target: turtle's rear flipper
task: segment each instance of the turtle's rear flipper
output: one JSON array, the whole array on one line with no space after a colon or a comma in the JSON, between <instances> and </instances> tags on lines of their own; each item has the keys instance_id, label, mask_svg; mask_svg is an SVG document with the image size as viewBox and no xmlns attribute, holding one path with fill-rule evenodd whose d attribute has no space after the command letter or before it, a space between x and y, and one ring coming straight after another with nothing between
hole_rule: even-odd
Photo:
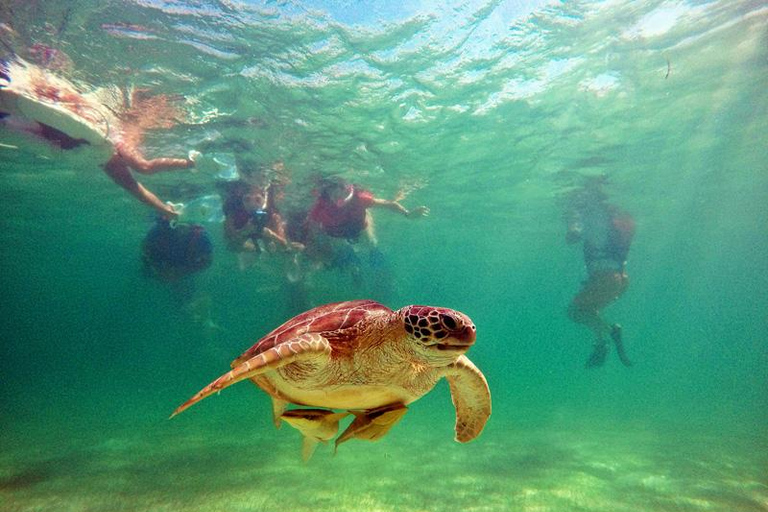
<instances>
[{"instance_id":1,"label":"turtle's rear flipper","mask_svg":"<svg viewBox=\"0 0 768 512\"><path fill-rule=\"evenodd\" d=\"M628 367L632 366L632 362L629 359L626 353L623 345L622 336L622 327L618 324L613 324L610 335L616 347L617 354L624 366Z\"/></svg>"},{"instance_id":2,"label":"turtle's rear flipper","mask_svg":"<svg viewBox=\"0 0 768 512\"><path fill-rule=\"evenodd\" d=\"M341 435L335 440L335 450L341 444L353 438L358 439L372 441L376 441L382 438L403 416L408 411L407 407L401 404L394 404L367 411L352 411L356 418Z\"/></svg>"},{"instance_id":3,"label":"turtle's rear flipper","mask_svg":"<svg viewBox=\"0 0 768 512\"><path fill-rule=\"evenodd\" d=\"M317 446L318 442L326 442L332 438L337 434L340 420L349 414L348 412L335 413L331 410L319 409L295 409L286 411L279 417L303 434L302 457L305 463L310 459Z\"/></svg>"},{"instance_id":4,"label":"turtle's rear flipper","mask_svg":"<svg viewBox=\"0 0 768 512\"><path fill-rule=\"evenodd\" d=\"M595 343L594 348L592 353L588 359L585 365L586 368L590 368L599 367L603 365L606 359L608 351L607 345L604 341L599 341Z\"/></svg>"}]
</instances>

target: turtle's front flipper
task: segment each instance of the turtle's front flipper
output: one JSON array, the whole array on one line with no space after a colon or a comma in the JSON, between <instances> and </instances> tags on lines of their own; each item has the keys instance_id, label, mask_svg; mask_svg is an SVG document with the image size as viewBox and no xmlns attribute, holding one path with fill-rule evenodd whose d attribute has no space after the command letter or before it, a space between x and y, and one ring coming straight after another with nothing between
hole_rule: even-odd
<instances>
[{"instance_id":1,"label":"turtle's front flipper","mask_svg":"<svg viewBox=\"0 0 768 512\"><path fill-rule=\"evenodd\" d=\"M335 413L331 410L319 409L294 409L283 413L280 418L301 432L303 436L302 457L305 462L308 461L316 449L318 442L326 442L331 439L337 434L339 421L350 413L347 412Z\"/></svg>"},{"instance_id":2,"label":"turtle's front flipper","mask_svg":"<svg viewBox=\"0 0 768 512\"><path fill-rule=\"evenodd\" d=\"M331 351L330 345L325 338L317 334L305 334L284 342L256 355L250 359L240 364L208 385L174 411L172 417L182 412L192 405L209 396L237 382L292 363L311 360L317 358L328 357Z\"/></svg>"},{"instance_id":3,"label":"turtle's front flipper","mask_svg":"<svg viewBox=\"0 0 768 512\"><path fill-rule=\"evenodd\" d=\"M352 411L356 418L335 442L335 448L337 449L339 445L353 438L358 439L372 441L376 441L383 437L403 416L407 411L407 407L399 403L385 406L375 409L367 411Z\"/></svg>"},{"instance_id":4,"label":"turtle's front flipper","mask_svg":"<svg viewBox=\"0 0 768 512\"><path fill-rule=\"evenodd\" d=\"M473 439L481 433L491 413L491 400L490 391L486 379L477 367L466 357L466 356L462 355L452 364L446 368L445 376L448 381L453 403L456 410L456 423L455 427L456 441L464 443Z\"/></svg>"}]
</instances>

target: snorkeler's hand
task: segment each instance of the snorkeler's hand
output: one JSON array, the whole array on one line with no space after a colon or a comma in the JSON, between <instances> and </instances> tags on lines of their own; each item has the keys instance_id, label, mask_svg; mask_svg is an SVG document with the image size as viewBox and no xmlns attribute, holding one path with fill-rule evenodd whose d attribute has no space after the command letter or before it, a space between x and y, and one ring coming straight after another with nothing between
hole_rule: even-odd
<instances>
[{"instance_id":1,"label":"snorkeler's hand","mask_svg":"<svg viewBox=\"0 0 768 512\"><path fill-rule=\"evenodd\" d=\"M162 215L164 219L170 221L178 219L181 213L181 208L177 208L175 204L170 202L166 202L163 209Z\"/></svg>"},{"instance_id":2,"label":"snorkeler's hand","mask_svg":"<svg viewBox=\"0 0 768 512\"><path fill-rule=\"evenodd\" d=\"M406 215L408 218L412 218L425 217L429 215L430 211L429 207L423 206L419 206L407 212Z\"/></svg>"}]
</instances>

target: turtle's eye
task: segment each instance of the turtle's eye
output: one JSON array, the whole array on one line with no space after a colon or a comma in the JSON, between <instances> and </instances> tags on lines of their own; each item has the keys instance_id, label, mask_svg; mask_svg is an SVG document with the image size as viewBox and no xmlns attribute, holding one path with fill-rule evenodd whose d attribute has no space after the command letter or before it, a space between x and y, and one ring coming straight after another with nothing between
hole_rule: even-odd
<instances>
[{"instance_id":1,"label":"turtle's eye","mask_svg":"<svg viewBox=\"0 0 768 512\"><path fill-rule=\"evenodd\" d=\"M443 327L449 331L454 331L458 329L458 323L455 317L449 314L441 314L439 318L440 318L440 322Z\"/></svg>"}]
</instances>

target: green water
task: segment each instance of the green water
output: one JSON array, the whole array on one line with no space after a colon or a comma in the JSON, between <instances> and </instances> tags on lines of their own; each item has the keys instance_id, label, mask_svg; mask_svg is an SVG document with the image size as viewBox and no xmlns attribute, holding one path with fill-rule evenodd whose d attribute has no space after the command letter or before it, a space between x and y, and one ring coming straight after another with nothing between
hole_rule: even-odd
<instances>
[{"instance_id":1,"label":"green water","mask_svg":"<svg viewBox=\"0 0 768 512\"><path fill-rule=\"evenodd\" d=\"M285 209L306 206L315 173L342 173L387 198L407 188L406 206L429 205L431 216L415 221L376 211L377 235L394 277L390 294L369 281L357 290L344 273L324 272L313 277L309 292L313 304L373 296L394 308L419 302L455 308L472 316L479 339L468 355L489 379L494 411L482 436L466 446L453 442L453 408L444 382L418 402L386 438L377 443L346 442L336 454L322 446L308 464L301 464L299 434L271 426L269 399L249 384L238 384L169 422L170 411L228 368L230 360L294 312L275 261L242 271L223 243L221 224L208 225L216 246L213 266L195 278L196 295L210 301L210 319L221 328L204 328L169 286L142 277L138 248L152 222L150 212L112 183L95 165L0 130L0 306L0 510L7 511L641 511L768 511L768 165L768 8L760 1L489 2L447 6L418 2L397 8L358 2L150 2L2 2L2 41L20 53L36 42L64 51L73 62L70 77L92 85L135 85L184 96L194 122L146 137L147 153L183 155L191 146L285 162L292 173ZM606 175L605 193L636 218L637 232L629 257L630 289L605 315L621 325L634 366L627 370L612 353L603 369L584 370L591 335L564 314L585 275L580 249L564 244L563 196L588 177ZM139 179L164 199L184 202L214 190L214 175L179 171Z\"/></svg>"}]
</instances>

